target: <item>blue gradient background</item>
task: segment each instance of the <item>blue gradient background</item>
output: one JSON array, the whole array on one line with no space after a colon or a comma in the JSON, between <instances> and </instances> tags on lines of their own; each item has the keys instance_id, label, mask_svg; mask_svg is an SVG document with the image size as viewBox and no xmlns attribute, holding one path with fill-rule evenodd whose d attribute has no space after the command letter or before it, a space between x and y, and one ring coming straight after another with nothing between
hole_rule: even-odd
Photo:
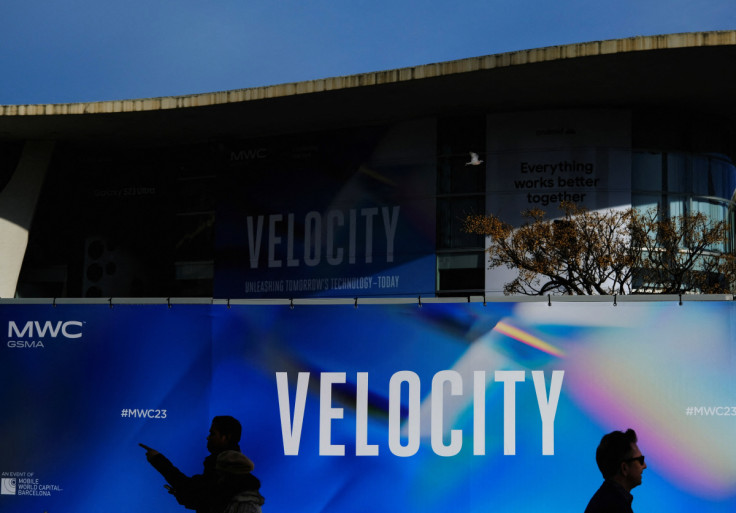
<instances>
[{"instance_id":1,"label":"blue gradient background","mask_svg":"<svg viewBox=\"0 0 736 513\"><path fill-rule=\"evenodd\" d=\"M160 450L186 473L200 472L209 421L214 414L232 414L244 423L242 450L254 460L268 512L421 511L582 511L601 481L593 456L601 435L614 429L636 428L648 465L642 486L633 491L635 511L730 512L736 507L736 417L686 416L687 406L736 406L733 302L620 302L616 306L609 302L547 302L362 305L231 306L219 305L78 306L8 305L0 306L2 399L0 472L34 472L41 483L58 484L63 490L47 498L0 495L1 512L54 511L184 511L162 488L164 481L146 462L139 441ZM455 457L439 457L431 450L427 411L422 410L422 444L414 457L402 458L390 453L387 434L389 378L399 370L413 370L421 379L422 405L428 405L434 373L451 368L471 376L473 370L526 370L526 381L516 384L516 456L503 456L503 385L491 381L486 390L486 456L473 456L473 400L445 401L444 429L463 429L463 450ZM297 372L311 372L299 455L284 456L275 374L288 371L292 404ZM47 339L43 349L7 348L7 321L47 320L84 321L81 339ZM530 370L544 370L548 388L552 370L565 370L555 421L555 455L543 457L540 416ZM333 387L332 408L343 408L344 418L332 422L332 444L345 444L346 456L319 456L319 372L346 372L347 384ZM368 443L379 445L379 457L355 456L355 373L369 372ZM166 420L121 418L122 408L166 408ZM493 329L500 320L526 334L525 343ZM542 341L562 352L560 357L541 350L535 341ZM464 391L473 391L468 377Z\"/></svg>"}]
</instances>

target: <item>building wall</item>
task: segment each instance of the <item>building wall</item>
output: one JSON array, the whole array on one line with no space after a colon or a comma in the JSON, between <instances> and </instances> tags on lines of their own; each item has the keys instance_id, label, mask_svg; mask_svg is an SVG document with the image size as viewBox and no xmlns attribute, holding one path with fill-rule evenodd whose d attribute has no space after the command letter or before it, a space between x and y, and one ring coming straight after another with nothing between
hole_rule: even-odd
<instances>
[{"instance_id":1,"label":"building wall","mask_svg":"<svg viewBox=\"0 0 736 513\"><path fill-rule=\"evenodd\" d=\"M32 227L18 287L19 297L203 296L208 297L328 297L499 294L508 275L485 270L484 238L463 233L462 220L471 213L494 213L516 222L522 209L541 206L553 216L560 199L569 199L593 209L662 204L673 213L705 209L710 215L727 216L736 181L736 171L731 163L733 138L729 127L702 121L697 126L707 127L707 138L684 117L674 124L670 118L635 109L597 108L470 114L464 111L376 125L354 125L327 131L293 133L257 138L217 138L193 144L57 142ZM470 165L470 152L477 153L482 165Z\"/></svg>"}]
</instances>

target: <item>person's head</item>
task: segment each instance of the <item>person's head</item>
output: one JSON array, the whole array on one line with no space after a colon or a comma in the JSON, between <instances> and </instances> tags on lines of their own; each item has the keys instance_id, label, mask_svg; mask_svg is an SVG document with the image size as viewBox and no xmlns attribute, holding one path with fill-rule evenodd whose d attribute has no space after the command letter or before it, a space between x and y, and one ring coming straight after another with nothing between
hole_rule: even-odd
<instances>
[{"instance_id":1,"label":"person's head","mask_svg":"<svg viewBox=\"0 0 736 513\"><path fill-rule=\"evenodd\" d=\"M237 449L241 436L242 427L239 421L233 417L229 416L217 416L213 418L212 423L207 440L207 448L211 454L216 454L226 450L233 449Z\"/></svg>"},{"instance_id":2,"label":"person's head","mask_svg":"<svg viewBox=\"0 0 736 513\"><path fill-rule=\"evenodd\" d=\"M637 444L637 435L633 429L629 429L625 432L615 431L604 435L596 451L596 462L605 480L613 479L629 490L641 484L642 472L647 466Z\"/></svg>"}]
</instances>

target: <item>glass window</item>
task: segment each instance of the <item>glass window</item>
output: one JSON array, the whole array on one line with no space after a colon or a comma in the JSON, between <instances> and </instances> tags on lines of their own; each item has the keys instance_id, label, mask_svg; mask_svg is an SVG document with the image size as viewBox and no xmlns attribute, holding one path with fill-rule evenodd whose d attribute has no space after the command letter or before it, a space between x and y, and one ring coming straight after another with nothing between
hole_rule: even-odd
<instances>
[{"instance_id":1,"label":"glass window","mask_svg":"<svg viewBox=\"0 0 736 513\"><path fill-rule=\"evenodd\" d=\"M688 197L681 195L673 195L668 195L668 199L666 204L667 208L666 214L670 216L680 216L684 215L688 213Z\"/></svg>"},{"instance_id":2,"label":"glass window","mask_svg":"<svg viewBox=\"0 0 736 513\"><path fill-rule=\"evenodd\" d=\"M658 191L662 189L662 158L661 153L643 152L635 152L632 156L632 188L636 190L641 190Z\"/></svg>"},{"instance_id":3,"label":"glass window","mask_svg":"<svg viewBox=\"0 0 736 513\"><path fill-rule=\"evenodd\" d=\"M477 248L484 248L484 236L469 234L462 229L466 217L470 215L483 214L484 210L485 196L472 196L468 197L453 197L437 198L437 241L438 249Z\"/></svg>"},{"instance_id":4,"label":"glass window","mask_svg":"<svg viewBox=\"0 0 736 513\"><path fill-rule=\"evenodd\" d=\"M660 205L662 199L662 195L660 194L632 193L632 206L638 210L643 212L649 209L658 209Z\"/></svg>"},{"instance_id":5,"label":"glass window","mask_svg":"<svg viewBox=\"0 0 736 513\"><path fill-rule=\"evenodd\" d=\"M714 195L715 191L710 170L709 159L704 156L694 156L692 159L692 187L683 187L677 190L684 192L690 189L694 194L701 195Z\"/></svg>"},{"instance_id":6,"label":"glass window","mask_svg":"<svg viewBox=\"0 0 736 513\"><path fill-rule=\"evenodd\" d=\"M464 295L482 293L485 281L484 254L485 236L466 234L462 228L468 215L481 215L485 213L486 165L466 165L471 159L471 152L476 153L480 160L485 160L486 130L486 115L438 119L437 190L437 295Z\"/></svg>"},{"instance_id":7,"label":"glass window","mask_svg":"<svg viewBox=\"0 0 736 513\"><path fill-rule=\"evenodd\" d=\"M439 159L438 180L438 194L478 193L485 190L485 184L486 168L484 164L478 165L465 165L470 159L470 154L464 154ZM482 160L483 156L478 157Z\"/></svg>"},{"instance_id":8,"label":"glass window","mask_svg":"<svg viewBox=\"0 0 736 513\"><path fill-rule=\"evenodd\" d=\"M686 191L688 188L689 180L688 173L690 166L690 159L687 155L674 153L666 154L666 166L667 190L672 191Z\"/></svg>"},{"instance_id":9,"label":"glass window","mask_svg":"<svg viewBox=\"0 0 736 513\"><path fill-rule=\"evenodd\" d=\"M731 222L731 233L728 240L711 248L717 251L733 251L734 209L731 203L736 187L736 167L725 157L718 155L698 155L679 153L634 152L632 160L632 205L641 211L659 207L660 215L673 216L680 216L699 212L705 214L712 223L727 220ZM659 180L665 186L656 186Z\"/></svg>"},{"instance_id":10,"label":"glass window","mask_svg":"<svg viewBox=\"0 0 736 513\"><path fill-rule=\"evenodd\" d=\"M469 295L482 293L484 285L485 273L485 254L482 250L473 252L464 252L438 255L437 263L438 283L438 295Z\"/></svg>"},{"instance_id":11,"label":"glass window","mask_svg":"<svg viewBox=\"0 0 736 513\"><path fill-rule=\"evenodd\" d=\"M726 199L732 199L736 188L736 170L733 164L726 160L716 157L710 159L710 170L714 187L713 196Z\"/></svg>"},{"instance_id":12,"label":"glass window","mask_svg":"<svg viewBox=\"0 0 736 513\"><path fill-rule=\"evenodd\" d=\"M446 118L438 121L438 194L481 193L485 191L485 164L465 166L470 160L470 152L478 153L480 160L485 160L485 116L476 116L472 117Z\"/></svg>"}]
</instances>

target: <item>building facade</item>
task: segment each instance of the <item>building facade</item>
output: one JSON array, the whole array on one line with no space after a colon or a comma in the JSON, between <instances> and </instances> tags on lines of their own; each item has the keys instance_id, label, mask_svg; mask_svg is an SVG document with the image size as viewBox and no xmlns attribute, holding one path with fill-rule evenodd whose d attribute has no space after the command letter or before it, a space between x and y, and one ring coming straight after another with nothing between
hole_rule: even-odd
<instances>
[{"instance_id":1,"label":"building facade","mask_svg":"<svg viewBox=\"0 0 736 513\"><path fill-rule=\"evenodd\" d=\"M553 213L561 200L572 201L592 209L657 206L670 214L701 211L717 219L730 218L736 186L736 106L735 83L736 31L631 38L538 49L318 81L181 97L79 104L0 107L0 297L198 297L241 298L452 296L501 294L505 275L486 269L483 238L462 232L462 221L468 214L493 213L514 221L525 208L538 207Z\"/></svg>"}]
</instances>

